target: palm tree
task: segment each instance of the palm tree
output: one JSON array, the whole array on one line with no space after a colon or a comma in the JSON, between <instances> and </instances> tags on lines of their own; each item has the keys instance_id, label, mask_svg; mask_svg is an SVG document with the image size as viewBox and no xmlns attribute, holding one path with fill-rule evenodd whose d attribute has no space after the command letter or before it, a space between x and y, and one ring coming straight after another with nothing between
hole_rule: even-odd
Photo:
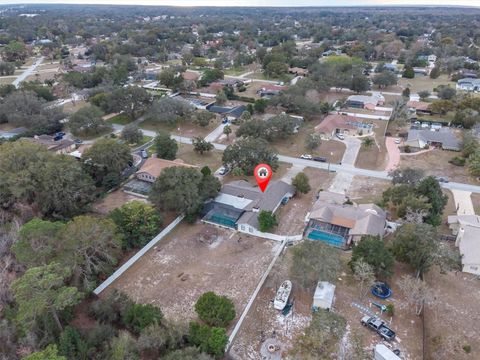
<instances>
[{"instance_id":1,"label":"palm tree","mask_svg":"<svg viewBox=\"0 0 480 360\"><path fill-rule=\"evenodd\" d=\"M362 144L365 148L369 148L373 146L375 142L373 138L369 137L367 137L362 140Z\"/></svg>"}]
</instances>

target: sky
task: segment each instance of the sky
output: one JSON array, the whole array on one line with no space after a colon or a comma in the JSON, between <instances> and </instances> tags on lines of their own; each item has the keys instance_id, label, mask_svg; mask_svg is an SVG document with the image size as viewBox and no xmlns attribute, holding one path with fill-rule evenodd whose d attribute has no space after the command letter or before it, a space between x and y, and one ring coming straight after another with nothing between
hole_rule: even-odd
<instances>
[{"instance_id":1,"label":"sky","mask_svg":"<svg viewBox=\"0 0 480 360\"><path fill-rule=\"evenodd\" d=\"M132 5L156 5L160 6L164 5L179 6L368 6L400 5L406 6L417 5L448 6L473 6L480 7L480 0L293 0L232 0L228 1L222 0L139 0L135 1L129 0L12 0L0 0L0 5L8 4L31 3L39 4L44 3L81 4L109 4Z\"/></svg>"}]
</instances>

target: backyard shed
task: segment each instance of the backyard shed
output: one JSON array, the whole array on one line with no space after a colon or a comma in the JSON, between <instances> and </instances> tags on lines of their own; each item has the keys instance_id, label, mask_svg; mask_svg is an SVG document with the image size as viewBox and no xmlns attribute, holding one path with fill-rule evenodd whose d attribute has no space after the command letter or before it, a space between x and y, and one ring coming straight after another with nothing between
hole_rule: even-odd
<instances>
[{"instance_id":1,"label":"backyard shed","mask_svg":"<svg viewBox=\"0 0 480 360\"><path fill-rule=\"evenodd\" d=\"M333 305L335 289L335 285L325 281L319 281L316 288L313 299L312 310L325 309L329 310Z\"/></svg>"}]
</instances>

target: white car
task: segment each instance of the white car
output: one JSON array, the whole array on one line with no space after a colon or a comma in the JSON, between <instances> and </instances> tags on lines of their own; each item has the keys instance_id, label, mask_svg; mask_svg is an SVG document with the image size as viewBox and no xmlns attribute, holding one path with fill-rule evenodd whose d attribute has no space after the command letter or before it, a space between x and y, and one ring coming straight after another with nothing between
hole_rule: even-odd
<instances>
[{"instance_id":1,"label":"white car","mask_svg":"<svg viewBox=\"0 0 480 360\"><path fill-rule=\"evenodd\" d=\"M313 159L312 155L307 154L303 154L299 157L303 159L311 160Z\"/></svg>"},{"instance_id":2,"label":"white car","mask_svg":"<svg viewBox=\"0 0 480 360\"><path fill-rule=\"evenodd\" d=\"M401 139L400 138L396 138L395 140L395 144L400 144L401 143Z\"/></svg>"},{"instance_id":3,"label":"white car","mask_svg":"<svg viewBox=\"0 0 480 360\"><path fill-rule=\"evenodd\" d=\"M336 136L338 139L343 140L345 139L345 136L343 134L339 133L337 133Z\"/></svg>"}]
</instances>

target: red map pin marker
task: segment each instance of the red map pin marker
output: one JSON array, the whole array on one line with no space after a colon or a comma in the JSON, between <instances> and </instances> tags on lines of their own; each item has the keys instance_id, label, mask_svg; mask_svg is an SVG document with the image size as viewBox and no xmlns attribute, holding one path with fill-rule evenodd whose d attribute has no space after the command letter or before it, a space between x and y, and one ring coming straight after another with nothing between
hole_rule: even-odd
<instances>
[{"instance_id":1,"label":"red map pin marker","mask_svg":"<svg viewBox=\"0 0 480 360\"><path fill-rule=\"evenodd\" d=\"M264 192L267 187L272 175L272 171L271 167L267 164L260 164L255 167L254 172L255 177L258 185L262 192Z\"/></svg>"}]
</instances>

